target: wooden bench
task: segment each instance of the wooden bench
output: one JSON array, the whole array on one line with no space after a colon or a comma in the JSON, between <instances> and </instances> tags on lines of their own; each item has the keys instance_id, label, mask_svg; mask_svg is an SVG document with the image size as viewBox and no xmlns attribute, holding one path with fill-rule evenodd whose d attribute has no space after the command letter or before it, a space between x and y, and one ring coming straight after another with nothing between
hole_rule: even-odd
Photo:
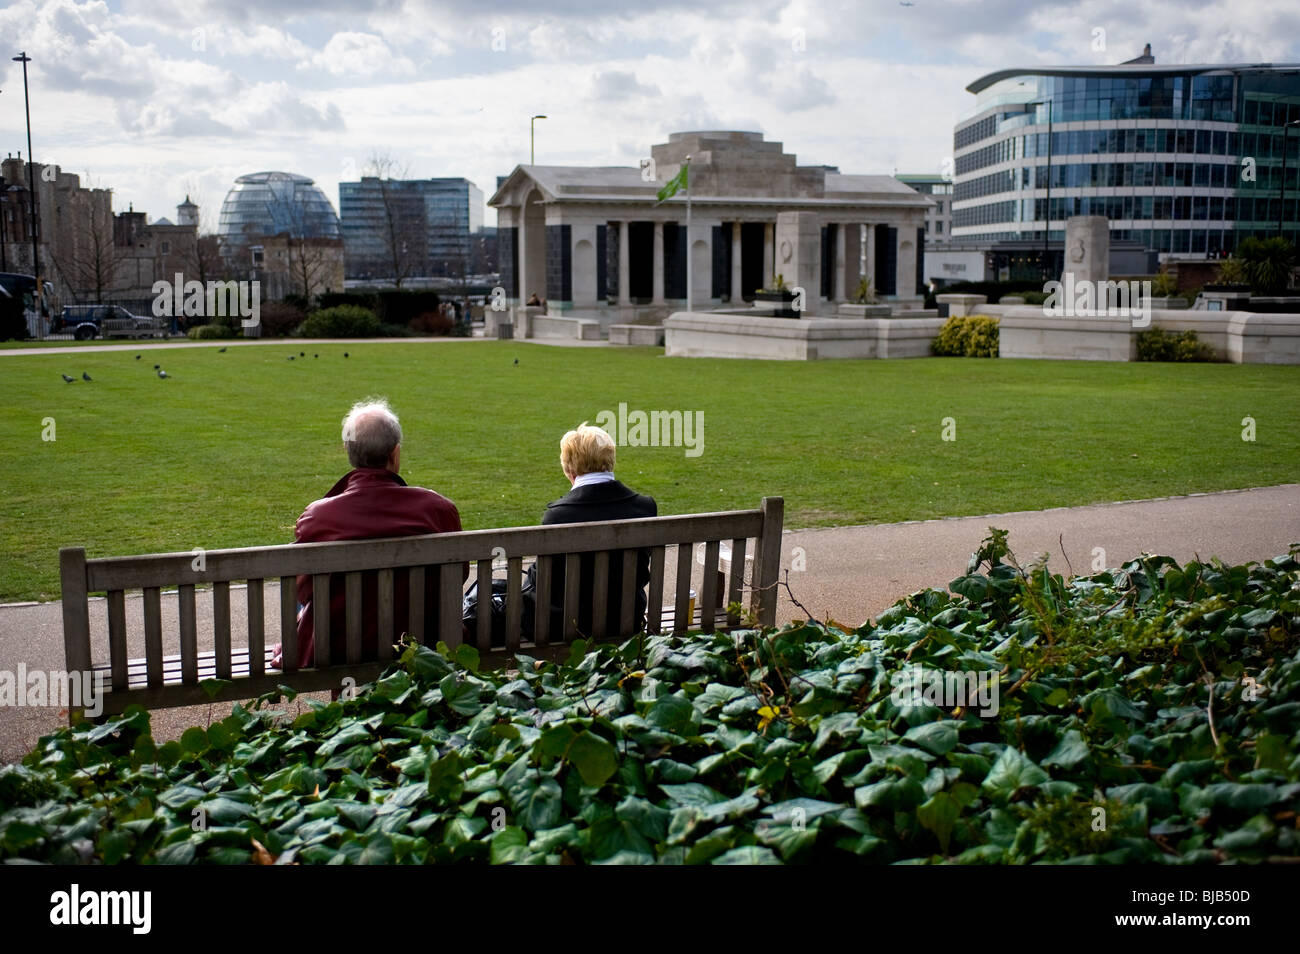
<instances>
[{"instance_id":1,"label":"wooden bench","mask_svg":"<svg viewBox=\"0 0 1300 954\"><path fill-rule=\"evenodd\" d=\"M636 550L648 549L651 555L646 632L686 632L694 621L704 633L740 624L726 609L745 595L758 625L774 626L784 499L766 496L758 509L587 523L484 530L371 540L283 545L206 551L199 561L193 552L87 559L83 547L60 549L64 643L68 672L105 672L101 719L135 703L158 709L253 697L284 684L300 692L339 688L349 675L359 684L375 678L393 661L395 641L404 634L423 644L462 644L462 565L473 562L480 594L491 593L492 559L506 554L507 616L504 648L491 646L490 613L479 612L477 631L468 635L486 665L504 663L517 652L548 658L565 655L575 637L612 641L633 635ZM315 662L310 669L298 669L296 577L311 575L315 607L329 606L331 574L344 573L347 601L345 659L331 659L329 613L315 613ZM537 599L532 642L521 640L521 596L525 559L537 560L537 593L548 594L558 560L565 566L564 632L551 634L547 600ZM362 584L365 571L378 573L378 660L362 660ZM266 635L265 581L278 579L283 670L272 670ZM108 660L92 661L89 594L106 592ZM577 634L581 554L595 553L591 600L593 633ZM623 550L619 633L604 632L610 582L609 554ZM126 593L141 590L145 657L132 659L128 651ZM178 616L177 651L165 653L160 593L171 586L177 589ZM210 584L214 649L199 652L196 586ZM247 624L244 633L232 632L230 584L246 582ZM409 572L409 618L394 620L394 572ZM677 562L673 605L663 606L667 549L676 549ZM705 546L695 614L690 613L690 592L697 545ZM437 607L425 607L426 580L436 580ZM232 682L213 696L201 682L215 678ZM721 566L720 546L731 546L729 566ZM746 587L745 565L752 552L751 579ZM71 722L82 717L79 707L69 712Z\"/></svg>"},{"instance_id":2,"label":"wooden bench","mask_svg":"<svg viewBox=\"0 0 1300 954\"><path fill-rule=\"evenodd\" d=\"M104 318L100 324L100 332L103 338L122 337L160 337L165 336L168 327L166 319L150 318L123 319L119 318Z\"/></svg>"}]
</instances>

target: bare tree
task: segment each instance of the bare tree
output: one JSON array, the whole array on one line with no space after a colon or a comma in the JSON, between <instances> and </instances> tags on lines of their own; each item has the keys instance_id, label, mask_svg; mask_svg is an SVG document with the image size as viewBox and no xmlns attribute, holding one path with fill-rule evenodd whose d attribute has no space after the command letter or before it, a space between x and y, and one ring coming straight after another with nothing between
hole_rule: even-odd
<instances>
[{"instance_id":1,"label":"bare tree","mask_svg":"<svg viewBox=\"0 0 1300 954\"><path fill-rule=\"evenodd\" d=\"M379 224L384 250L384 266L389 269L396 287L400 289L406 279L415 275L427 260L426 218L423 194L405 189L400 183L409 177L409 169L389 154L376 152L370 158L366 172L377 181L380 201Z\"/></svg>"},{"instance_id":2,"label":"bare tree","mask_svg":"<svg viewBox=\"0 0 1300 954\"><path fill-rule=\"evenodd\" d=\"M341 254L340 242L336 240L289 235L286 239L286 248L288 271L294 292L309 300L315 295L328 290L332 260Z\"/></svg>"},{"instance_id":3,"label":"bare tree","mask_svg":"<svg viewBox=\"0 0 1300 954\"><path fill-rule=\"evenodd\" d=\"M187 248L183 263L184 270L190 276L206 286L209 280L224 280L230 276L230 266L222 255L219 239L216 235L200 234L193 245Z\"/></svg>"},{"instance_id":4,"label":"bare tree","mask_svg":"<svg viewBox=\"0 0 1300 954\"><path fill-rule=\"evenodd\" d=\"M114 239L112 222L96 221L100 217L91 213L73 231L70 254L56 264L67 277L74 295L79 298L101 303L118 285L120 261Z\"/></svg>"}]
</instances>

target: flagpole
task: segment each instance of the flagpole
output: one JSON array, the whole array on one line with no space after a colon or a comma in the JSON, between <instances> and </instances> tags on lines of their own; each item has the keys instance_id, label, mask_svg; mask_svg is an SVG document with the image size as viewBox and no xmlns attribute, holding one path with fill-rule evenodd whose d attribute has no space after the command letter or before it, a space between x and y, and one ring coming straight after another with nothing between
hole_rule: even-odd
<instances>
[{"instance_id":1,"label":"flagpole","mask_svg":"<svg viewBox=\"0 0 1300 954\"><path fill-rule=\"evenodd\" d=\"M686 311L690 312L692 308L693 276L691 229L691 195L689 171L688 171L690 155L686 155L684 164L687 168L686 187L687 208L686 213L686 237L687 263L686 276L687 280L686 299Z\"/></svg>"}]
</instances>

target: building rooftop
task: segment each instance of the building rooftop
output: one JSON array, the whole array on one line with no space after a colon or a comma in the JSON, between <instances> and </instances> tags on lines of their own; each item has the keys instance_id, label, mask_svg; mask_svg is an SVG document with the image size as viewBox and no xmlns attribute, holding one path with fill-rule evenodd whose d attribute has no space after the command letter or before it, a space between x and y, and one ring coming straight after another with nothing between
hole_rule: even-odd
<instances>
[{"instance_id":1,"label":"building rooftop","mask_svg":"<svg viewBox=\"0 0 1300 954\"><path fill-rule=\"evenodd\" d=\"M977 94L999 82L1019 76L1093 77L1134 77L1158 75L1175 75L1242 72L1275 72L1300 70L1300 63L1206 64L1189 64L1155 65L1151 63L1130 62L1113 65L1076 66L1041 66L1004 69L984 75L967 86L966 91Z\"/></svg>"}]
</instances>

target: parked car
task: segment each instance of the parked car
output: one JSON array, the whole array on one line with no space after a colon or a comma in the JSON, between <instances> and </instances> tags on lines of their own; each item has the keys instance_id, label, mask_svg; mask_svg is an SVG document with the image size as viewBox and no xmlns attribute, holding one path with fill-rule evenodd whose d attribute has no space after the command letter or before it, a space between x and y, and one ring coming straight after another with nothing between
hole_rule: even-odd
<instances>
[{"instance_id":1,"label":"parked car","mask_svg":"<svg viewBox=\"0 0 1300 954\"><path fill-rule=\"evenodd\" d=\"M102 334L104 320L130 321L130 325L120 326L129 328L133 334L150 335L156 332L156 323L153 318L135 315L121 305L96 304L92 305L73 305L65 306L51 328L53 333L72 334L78 340L87 340Z\"/></svg>"}]
</instances>

